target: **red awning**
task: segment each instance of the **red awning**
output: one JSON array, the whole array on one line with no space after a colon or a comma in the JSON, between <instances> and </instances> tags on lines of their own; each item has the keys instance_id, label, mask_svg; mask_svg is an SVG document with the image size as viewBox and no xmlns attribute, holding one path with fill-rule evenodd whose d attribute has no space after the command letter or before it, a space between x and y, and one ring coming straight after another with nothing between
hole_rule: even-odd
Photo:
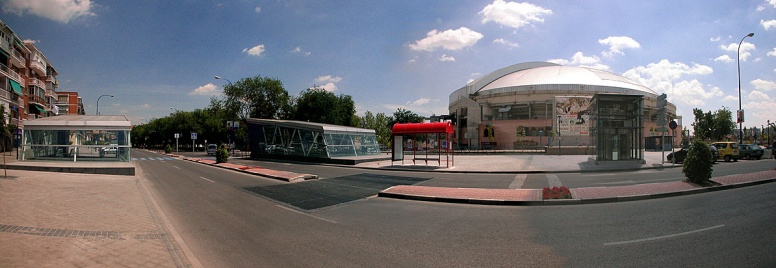
<instances>
[{"instance_id":1,"label":"red awning","mask_svg":"<svg viewBox=\"0 0 776 268\"><path fill-rule=\"evenodd\" d=\"M394 124L392 131L392 135L416 134L433 133L454 133L451 122L434 122L432 123L416 123Z\"/></svg>"}]
</instances>

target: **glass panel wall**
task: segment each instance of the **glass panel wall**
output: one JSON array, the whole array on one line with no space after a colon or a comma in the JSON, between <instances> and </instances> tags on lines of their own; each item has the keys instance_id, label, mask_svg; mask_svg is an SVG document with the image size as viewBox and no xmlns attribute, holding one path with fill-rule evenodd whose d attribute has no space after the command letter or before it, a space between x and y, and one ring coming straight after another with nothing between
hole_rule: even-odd
<instances>
[{"instance_id":1,"label":"glass panel wall","mask_svg":"<svg viewBox=\"0 0 776 268\"><path fill-rule=\"evenodd\" d=\"M24 132L24 139L21 148L21 160L74 161L111 161L128 162L131 160L130 155L130 130L42 130L26 129Z\"/></svg>"},{"instance_id":2,"label":"glass panel wall","mask_svg":"<svg viewBox=\"0 0 776 268\"><path fill-rule=\"evenodd\" d=\"M593 97L591 105L591 111L593 114L591 138L596 146L596 160L609 160L613 161L626 160L639 160L643 159L643 105L642 96L630 95L598 94Z\"/></svg>"},{"instance_id":3,"label":"glass panel wall","mask_svg":"<svg viewBox=\"0 0 776 268\"><path fill-rule=\"evenodd\" d=\"M259 125L255 126L251 126L251 138L257 141L257 154L298 156L322 158L340 157L370 155L379 155L380 152L378 143L375 134L369 134L353 132L354 133L333 133L288 127L267 125Z\"/></svg>"}]
</instances>

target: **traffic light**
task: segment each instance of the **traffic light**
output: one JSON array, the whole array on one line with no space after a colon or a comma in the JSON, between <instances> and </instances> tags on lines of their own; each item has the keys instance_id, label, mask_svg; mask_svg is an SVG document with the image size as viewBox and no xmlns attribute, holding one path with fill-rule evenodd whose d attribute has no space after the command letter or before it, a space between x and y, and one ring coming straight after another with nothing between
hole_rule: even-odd
<instances>
[{"instance_id":1,"label":"traffic light","mask_svg":"<svg viewBox=\"0 0 776 268\"><path fill-rule=\"evenodd\" d=\"M657 126L657 131L661 132L665 132L667 131L666 127L667 121L667 95L664 93L657 97L657 118L656 122Z\"/></svg>"}]
</instances>

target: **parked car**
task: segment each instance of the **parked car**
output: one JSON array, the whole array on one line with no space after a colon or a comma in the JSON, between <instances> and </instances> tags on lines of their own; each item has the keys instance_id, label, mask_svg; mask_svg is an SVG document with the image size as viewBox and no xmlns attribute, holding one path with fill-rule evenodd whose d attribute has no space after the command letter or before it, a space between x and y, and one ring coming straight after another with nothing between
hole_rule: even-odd
<instances>
[{"instance_id":1,"label":"parked car","mask_svg":"<svg viewBox=\"0 0 776 268\"><path fill-rule=\"evenodd\" d=\"M206 149L207 155L216 155L218 146L215 144L208 144Z\"/></svg>"},{"instance_id":2,"label":"parked car","mask_svg":"<svg viewBox=\"0 0 776 268\"><path fill-rule=\"evenodd\" d=\"M755 144L741 144L738 147L740 157L743 158L750 160L754 158L758 160L762 158L764 151L759 145Z\"/></svg>"},{"instance_id":3,"label":"parked car","mask_svg":"<svg viewBox=\"0 0 776 268\"><path fill-rule=\"evenodd\" d=\"M731 160L738 161L739 155L738 144L735 142L714 142L713 145L718 149L719 153L719 157L725 160L725 162L729 162Z\"/></svg>"},{"instance_id":4,"label":"parked car","mask_svg":"<svg viewBox=\"0 0 776 268\"><path fill-rule=\"evenodd\" d=\"M681 150L671 153L667 156L667 160L675 164L678 163L683 162L687 155L690 149L691 145L685 145ZM719 158L719 153L717 148L713 145L709 145L709 149L711 150L712 157L711 155L711 161L712 163L716 162Z\"/></svg>"}]
</instances>

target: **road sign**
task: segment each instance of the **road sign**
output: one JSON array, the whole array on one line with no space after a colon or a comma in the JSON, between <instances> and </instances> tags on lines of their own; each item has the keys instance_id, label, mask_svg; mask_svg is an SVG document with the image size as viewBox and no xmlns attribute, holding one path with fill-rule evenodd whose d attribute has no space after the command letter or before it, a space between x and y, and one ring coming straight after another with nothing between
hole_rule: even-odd
<instances>
[{"instance_id":1,"label":"road sign","mask_svg":"<svg viewBox=\"0 0 776 268\"><path fill-rule=\"evenodd\" d=\"M192 132L191 134L191 138L192 140L196 140L197 138L197 134L196 132Z\"/></svg>"},{"instance_id":2,"label":"road sign","mask_svg":"<svg viewBox=\"0 0 776 268\"><path fill-rule=\"evenodd\" d=\"M675 130L676 129L678 125L677 125L676 121L671 120L673 121L669 122L669 127L671 130Z\"/></svg>"},{"instance_id":3,"label":"road sign","mask_svg":"<svg viewBox=\"0 0 776 268\"><path fill-rule=\"evenodd\" d=\"M175 133L174 136L176 139L180 138L180 134L179 133Z\"/></svg>"}]
</instances>

